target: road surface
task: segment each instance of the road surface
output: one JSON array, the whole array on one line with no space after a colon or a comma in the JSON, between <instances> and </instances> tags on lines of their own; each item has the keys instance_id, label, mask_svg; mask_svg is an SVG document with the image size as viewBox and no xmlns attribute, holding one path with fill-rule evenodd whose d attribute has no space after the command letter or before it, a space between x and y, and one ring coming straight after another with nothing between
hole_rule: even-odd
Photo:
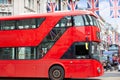
<instances>
[{"instance_id":1,"label":"road surface","mask_svg":"<svg viewBox=\"0 0 120 80\"><path fill-rule=\"evenodd\" d=\"M108 71L104 73L106 74L102 75L104 76L92 78L86 79L64 79L67 80L120 80L120 72L116 71L110 71L112 72ZM20 78L22 79L14 78L0 78L0 80L50 80L48 79L36 79L34 78L35 79L30 79Z\"/></svg>"}]
</instances>

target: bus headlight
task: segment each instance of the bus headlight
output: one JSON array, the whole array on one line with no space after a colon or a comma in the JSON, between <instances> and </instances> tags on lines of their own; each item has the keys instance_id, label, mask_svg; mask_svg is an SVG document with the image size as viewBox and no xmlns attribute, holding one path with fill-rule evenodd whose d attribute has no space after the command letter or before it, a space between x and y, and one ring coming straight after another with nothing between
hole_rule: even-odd
<instances>
[{"instance_id":1,"label":"bus headlight","mask_svg":"<svg viewBox=\"0 0 120 80\"><path fill-rule=\"evenodd\" d=\"M97 68L98 73L102 72L101 71L100 67L97 67Z\"/></svg>"}]
</instances>

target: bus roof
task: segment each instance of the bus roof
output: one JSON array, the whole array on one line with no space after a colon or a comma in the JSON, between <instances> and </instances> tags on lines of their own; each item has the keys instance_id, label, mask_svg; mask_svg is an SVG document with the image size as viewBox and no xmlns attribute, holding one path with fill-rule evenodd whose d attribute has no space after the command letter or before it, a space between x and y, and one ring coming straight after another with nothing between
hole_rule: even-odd
<instances>
[{"instance_id":1,"label":"bus roof","mask_svg":"<svg viewBox=\"0 0 120 80\"><path fill-rule=\"evenodd\" d=\"M21 19L25 18L23 19L27 18L25 19L30 18L37 18L41 17L54 16L65 16L78 15L89 14L95 16L97 19L97 16L90 11L84 10L78 10L74 11L58 11L49 13L35 14L25 14L21 15L9 16L2 16L1 15L0 20L10 20Z\"/></svg>"}]
</instances>

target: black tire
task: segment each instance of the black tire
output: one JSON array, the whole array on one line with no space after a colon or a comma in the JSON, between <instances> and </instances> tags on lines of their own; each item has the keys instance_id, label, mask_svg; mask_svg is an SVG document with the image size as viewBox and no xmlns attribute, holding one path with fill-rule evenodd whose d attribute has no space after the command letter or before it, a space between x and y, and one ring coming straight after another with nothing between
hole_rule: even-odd
<instances>
[{"instance_id":1,"label":"black tire","mask_svg":"<svg viewBox=\"0 0 120 80\"><path fill-rule=\"evenodd\" d=\"M64 70L61 66L56 65L56 66L51 67L49 71L49 79L52 80L63 80L64 78L64 73L65 75Z\"/></svg>"}]
</instances>

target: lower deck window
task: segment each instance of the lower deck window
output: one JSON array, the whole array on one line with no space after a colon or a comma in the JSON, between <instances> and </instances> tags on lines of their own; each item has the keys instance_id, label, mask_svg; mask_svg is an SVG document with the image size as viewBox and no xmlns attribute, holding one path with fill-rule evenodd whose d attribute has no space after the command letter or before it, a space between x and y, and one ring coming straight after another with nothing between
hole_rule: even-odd
<instances>
[{"instance_id":1,"label":"lower deck window","mask_svg":"<svg viewBox=\"0 0 120 80\"><path fill-rule=\"evenodd\" d=\"M2 60L6 59L5 60L9 59L7 60L11 59L9 60L14 59L36 59L36 55L37 57L36 52L36 48L34 47L19 47L17 48L0 48L0 59Z\"/></svg>"},{"instance_id":2,"label":"lower deck window","mask_svg":"<svg viewBox=\"0 0 120 80\"><path fill-rule=\"evenodd\" d=\"M16 55L16 59L36 59L36 52L35 48L27 47L19 47L21 48L17 48L16 52L17 50Z\"/></svg>"},{"instance_id":3,"label":"lower deck window","mask_svg":"<svg viewBox=\"0 0 120 80\"><path fill-rule=\"evenodd\" d=\"M15 54L14 55L15 51L14 53L15 49L13 48L0 48L0 59L14 59L14 56Z\"/></svg>"}]
</instances>

